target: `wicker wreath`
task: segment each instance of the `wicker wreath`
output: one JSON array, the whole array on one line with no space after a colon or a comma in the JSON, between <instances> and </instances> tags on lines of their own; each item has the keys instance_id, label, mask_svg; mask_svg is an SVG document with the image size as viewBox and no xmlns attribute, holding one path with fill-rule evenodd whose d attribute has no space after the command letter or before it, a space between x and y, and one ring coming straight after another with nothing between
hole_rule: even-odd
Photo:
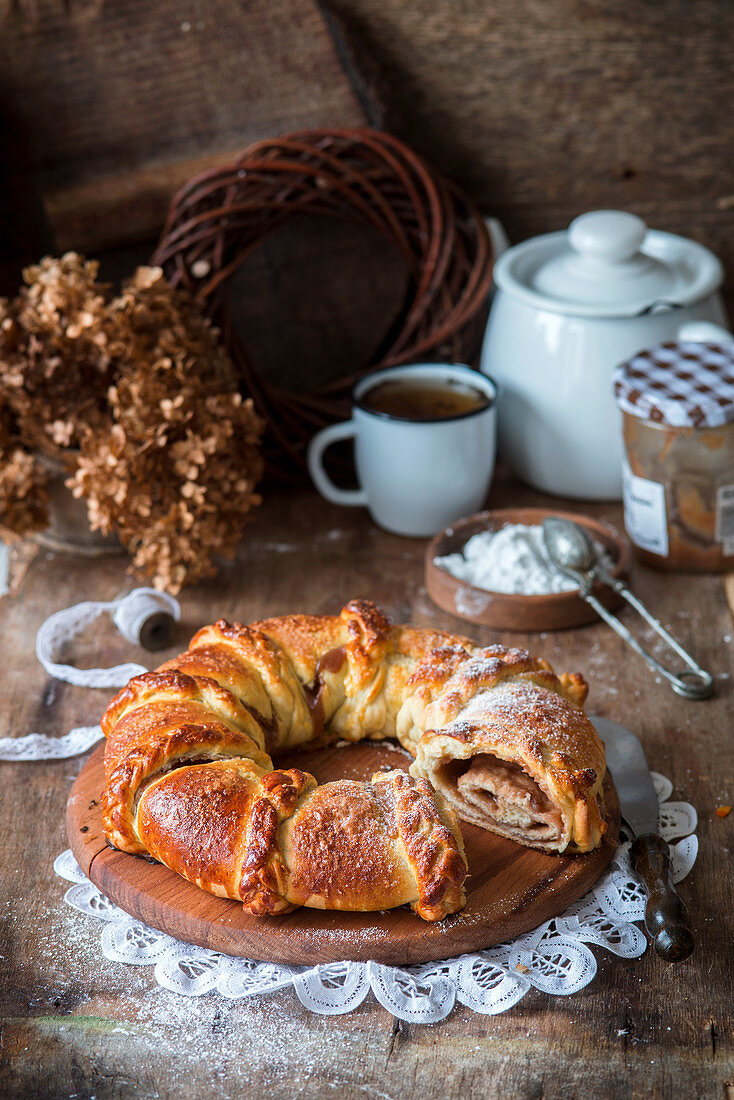
<instances>
[{"instance_id":1,"label":"wicker wreath","mask_svg":"<svg viewBox=\"0 0 734 1100\"><path fill-rule=\"evenodd\" d=\"M269 427L267 458L280 469L303 461L308 440L317 429L345 415L352 386L365 372L405 363L425 360L471 361L477 351L485 318L492 268L491 244L480 214L468 198L392 135L367 129L350 130L310 130L252 144L231 165L201 173L175 195L153 262L162 266L172 284L186 287L201 301L219 328L243 379L243 385ZM309 393L296 393L273 387L254 368L229 323L223 290L228 280L257 245L292 216L305 213L325 215L370 225L390 241L407 265L411 278L402 311L372 359L356 371Z\"/></svg>"}]
</instances>

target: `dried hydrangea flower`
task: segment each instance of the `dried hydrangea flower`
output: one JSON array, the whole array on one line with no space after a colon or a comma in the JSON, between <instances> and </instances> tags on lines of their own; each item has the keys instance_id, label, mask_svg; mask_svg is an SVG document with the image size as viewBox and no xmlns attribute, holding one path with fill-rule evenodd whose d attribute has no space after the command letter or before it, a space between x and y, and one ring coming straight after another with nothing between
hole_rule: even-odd
<instances>
[{"instance_id":1,"label":"dried hydrangea flower","mask_svg":"<svg viewBox=\"0 0 734 1100\"><path fill-rule=\"evenodd\" d=\"M23 271L25 285L14 301L0 300L0 403L12 410L25 445L59 458L65 449L78 446L86 427L103 422L106 411L106 394L115 374L108 346L107 288L97 283L98 264L70 251L59 259L46 258Z\"/></svg>"},{"instance_id":2,"label":"dried hydrangea flower","mask_svg":"<svg viewBox=\"0 0 734 1100\"><path fill-rule=\"evenodd\" d=\"M45 473L32 451L58 456L77 451L76 471L68 483L77 497L85 497L92 528L117 533L131 554L134 567L149 575L157 587L178 591L183 584L214 573L213 556L233 553L250 512L261 501L254 489L264 469L259 445L263 426L251 403L239 395L235 368L218 341L218 334L189 295L171 287L158 268L141 267L112 301L107 288L97 282L98 264L71 252L58 259L46 258L24 272L25 285L14 301L0 300L0 523L24 534L45 525Z\"/></svg>"},{"instance_id":3,"label":"dried hydrangea flower","mask_svg":"<svg viewBox=\"0 0 734 1100\"><path fill-rule=\"evenodd\" d=\"M261 501L255 490L264 468L259 446L263 426L250 400L243 400L237 389L235 369L217 339L217 334L187 293L172 289L158 268L140 268L108 310L113 329L117 380L108 392L109 417L104 425L91 427L83 437L76 473L69 483L75 495L86 497L91 525L107 533L115 530L132 556L134 567L150 576L155 586L177 592L183 584L214 573L213 556L233 554L251 509Z\"/></svg>"},{"instance_id":4,"label":"dried hydrangea flower","mask_svg":"<svg viewBox=\"0 0 734 1100\"><path fill-rule=\"evenodd\" d=\"M46 489L47 475L35 457L23 446L18 437L16 420L9 409L0 407L0 527L5 535L25 536L42 529L47 523L48 494Z\"/></svg>"}]
</instances>

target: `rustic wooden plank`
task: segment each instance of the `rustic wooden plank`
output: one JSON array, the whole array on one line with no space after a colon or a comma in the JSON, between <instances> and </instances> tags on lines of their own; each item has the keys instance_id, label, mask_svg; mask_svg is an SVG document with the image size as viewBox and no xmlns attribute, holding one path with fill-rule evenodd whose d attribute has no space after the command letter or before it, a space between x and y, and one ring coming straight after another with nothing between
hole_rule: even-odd
<instances>
[{"instance_id":1,"label":"rustic wooden plank","mask_svg":"<svg viewBox=\"0 0 734 1100\"><path fill-rule=\"evenodd\" d=\"M432 0L329 0L379 66L386 92L389 119L396 132L467 189L489 214L501 217L513 241L566 226L575 215L594 208L628 209L643 216L651 226L693 237L717 251L730 271L734 266L734 71L729 50L734 32L734 7L725 0L670 0L631 6L622 0L559 0L551 5L534 0L465 0L460 4L437 4ZM728 280L728 299L734 303L734 281Z\"/></svg>"},{"instance_id":2,"label":"rustic wooden plank","mask_svg":"<svg viewBox=\"0 0 734 1100\"><path fill-rule=\"evenodd\" d=\"M76 18L61 6L44 6L43 17L35 25L10 16L0 28L0 86L4 116L12 122L12 134L22 133L22 155L8 133L7 177L3 189L19 201L29 190L40 198L59 249L72 247L94 253L104 247L157 236L172 193L195 172L222 162L257 138L315 125L355 126L379 121L380 107L365 83L353 84L353 66L348 73L333 34L313 0L247 1L211 0L206 4L128 0L124 3L104 3L95 18Z\"/></svg>"},{"instance_id":3,"label":"rustic wooden plank","mask_svg":"<svg viewBox=\"0 0 734 1100\"><path fill-rule=\"evenodd\" d=\"M148 968L117 965L102 958L99 946L100 925L63 905L64 884L54 877L50 861L64 846L63 807L81 762L0 765L0 952L4 969L0 992L0 1091L11 1097L194 1097L320 1097L338 1091L346 1098L571 1097L649 1098L726 1097L725 1083L734 1081L731 991L734 899L731 884L732 816L720 820L713 811L734 792L729 748L732 714L732 622L720 577L666 576L635 564L632 585L716 674L718 696L704 703L681 702L600 624L550 635L500 635L464 624L431 605L423 588L422 542L377 531L363 512L329 506L307 490L269 494L236 559L219 577L182 594L184 620L172 656L198 626L219 613L247 621L297 610L332 612L352 596L372 597L397 619L461 630L480 640L526 644L561 669L580 670L591 682L590 708L631 726L643 736L652 767L672 777L676 797L690 800L699 811L700 854L693 874L679 887L693 914L698 948L688 963L668 967L650 953L637 960L622 960L594 948L600 970L590 987L566 1000L532 992L507 1014L487 1019L459 1006L444 1023L428 1028L398 1024L370 997L354 1015L321 1018L305 1012L292 992L236 1002L181 998L157 987ZM0 732L61 731L99 716L109 694L50 683L32 655L35 631L47 613L85 597L111 598L129 585L122 558L86 563L42 551L31 565L18 595L0 600L0 638L3 666ZM72 647L69 656L87 664L133 657L146 662L102 623ZM493 507L555 503L499 477L487 502ZM584 510L620 524L618 507L596 504Z\"/></svg>"}]
</instances>

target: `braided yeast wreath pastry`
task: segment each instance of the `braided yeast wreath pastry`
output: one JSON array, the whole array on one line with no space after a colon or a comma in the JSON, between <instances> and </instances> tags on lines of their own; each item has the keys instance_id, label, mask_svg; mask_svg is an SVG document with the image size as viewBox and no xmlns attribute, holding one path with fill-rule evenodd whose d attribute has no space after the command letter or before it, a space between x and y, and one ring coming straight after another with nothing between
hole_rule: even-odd
<instances>
[{"instance_id":1,"label":"braided yeast wreath pastry","mask_svg":"<svg viewBox=\"0 0 734 1100\"><path fill-rule=\"evenodd\" d=\"M555 675L548 664L518 649L478 648L466 639L424 628L394 627L373 604L352 600L338 616L286 616L245 627L222 620L197 632L186 653L133 680L112 700L101 722L107 738L103 806L106 838L119 849L152 856L206 891L239 900L254 914L283 913L297 906L364 911L385 909L409 903L423 919L436 920L463 907L466 866L457 816L538 849L587 851L597 846L605 829L601 797L605 767L603 747L581 707L587 688L580 675ZM400 771L375 774L367 784L341 780L321 785L300 769L274 770L270 756L315 742L328 734L351 741L395 737L415 758L409 776Z\"/></svg>"}]
</instances>

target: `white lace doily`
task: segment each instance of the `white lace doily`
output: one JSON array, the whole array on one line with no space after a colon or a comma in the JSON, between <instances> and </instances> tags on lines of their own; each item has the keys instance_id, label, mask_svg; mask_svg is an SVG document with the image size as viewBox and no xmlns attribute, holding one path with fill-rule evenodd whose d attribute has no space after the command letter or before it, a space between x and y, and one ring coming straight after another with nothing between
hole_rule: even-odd
<instances>
[{"instance_id":1,"label":"white lace doily","mask_svg":"<svg viewBox=\"0 0 734 1100\"><path fill-rule=\"evenodd\" d=\"M310 967L295 967L247 960L182 943L137 921L113 904L86 878L69 849L53 863L57 875L73 883L63 898L73 908L102 922L101 947L106 959L130 964L154 966L154 977L161 987L192 997L214 992L231 999L273 993L291 986L304 1006L321 1015L347 1014L363 1002L370 990L380 1004L399 1019L413 1023L433 1023L448 1016L457 1001L481 1014L499 1014L516 1004L532 987L554 995L572 995L590 983L596 972L596 959L587 944L596 944L625 959L643 955L648 941L636 924L644 917L645 895L629 860L629 841L618 847L611 864L591 891L558 917L514 941L470 955L400 969L373 963L342 962ZM687 802L669 802L673 784L664 776L652 773L660 808L660 834L671 843L674 881L679 882L690 872L698 852L696 809Z\"/></svg>"}]
</instances>

